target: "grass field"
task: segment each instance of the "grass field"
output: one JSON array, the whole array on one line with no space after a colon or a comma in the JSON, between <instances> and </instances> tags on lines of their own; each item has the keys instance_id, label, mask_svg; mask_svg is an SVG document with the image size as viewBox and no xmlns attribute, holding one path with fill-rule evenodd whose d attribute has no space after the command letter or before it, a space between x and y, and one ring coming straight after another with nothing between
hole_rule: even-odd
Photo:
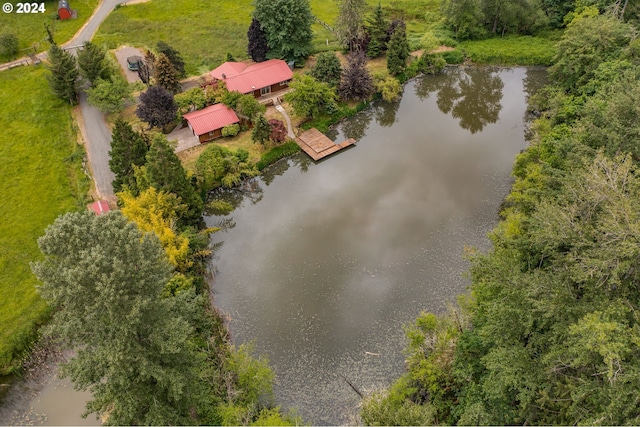
<instances>
[{"instance_id":1,"label":"grass field","mask_svg":"<svg viewBox=\"0 0 640 427\"><path fill-rule=\"evenodd\" d=\"M0 375L8 373L16 367L17 358L28 346L35 332L36 325L47 317L47 307L35 291L36 280L31 272L29 263L40 257L37 240L58 215L67 211L84 207L84 196L88 189L88 183L81 170L82 149L76 143L76 131L72 125L71 108L53 97L45 80L45 70L41 67L22 67L0 73L0 165L0 192L2 199L0 206L0 309Z\"/></svg>"},{"instance_id":2,"label":"grass field","mask_svg":"<svg viewBox=\"0 0 640 427\"><path fill-rule=\"evenodd\" d=\"M49 24L53 32L55 41L59 44L65 43L77 32L91 15L100 0L70 0L71 9L78 10L77 19L61 21L56 19L58 1L44 0L38 0L38 3L45 2L46 13L37 13L21 14L15 13L16 9L14 5L14 13L0 13L0 33L8 32L16 35L19 39L21 52L17 56L24 56L32 51L35 44L37 52L47 50L50 46L46 40L47 36L44 25ZM5 62L12 58L0 57L0 62ZM15 5L18 0L6 0L2 3L7 1Z\"/></svg>"},{"instance_id":3,"label":"grass field","mask_svg":"<svg viewBox=\"0 0 640 427\"><path fill-rule=\"evenodd\" d=\"M206 2L191 0L151 0L150 2L121 7L114 11L102 25L93 41L112 49L124 44L146 48L154 47L161 39L180 51L186 62L186 67L188 75L199 75L214 68L224 61L228 52L237 58L246 58L247 32L253 8L251 0L218 0L215 7ZM438 0L385 0L380 2L391 18L403 17L407 20L409 37L416 39L427 29L439 22ZM335 1L311 0L311 8L314 15L333 27L338 10ZM319 24L313 24L314 37L313 46L315 50L337 49L338 45L334 35ZM370 5L375 5L378 1L370 0Z\"/></svg>"},{"instance_id":4,"label":"grass field","mask_svg":"<svg viewBox=\"0 0 640 427\"><path fill-rule=\"evenodd\" d=\"M553 57L556 51L555 46L555 37L553 35L544 37L522 36L510 36L477 41L468 41L460 43L459 47L462 51L472 62L480 64L519 65L551 65Z\"/></svg>"}]
</instances>

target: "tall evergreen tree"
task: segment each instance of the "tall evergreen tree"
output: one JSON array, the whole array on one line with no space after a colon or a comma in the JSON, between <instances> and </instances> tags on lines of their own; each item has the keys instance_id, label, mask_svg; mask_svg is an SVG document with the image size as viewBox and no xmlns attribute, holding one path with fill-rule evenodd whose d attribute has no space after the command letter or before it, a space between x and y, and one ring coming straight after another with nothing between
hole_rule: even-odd
<instances>
[{"instance_id":1,"label":"tall evergreen tree","mask_svg":"<svg viewBox=\"0 0 640 427\"><path fill-rule=\"evenodd\" d=\"M268 58L280 58L290 61L302 62L308 55L311 49L312 33L312 16L308 0L255 0L254 18L258 20L265 33L269 49Z\"/></svg>"},{"instance_id":2,"label":"tall evergreen tree","mask_svg":"<svg viewBox=\"0 0 640 427\"><path fill-rule=\"evenodd\" d=\"M54 43L48 51L49 64L47 67L50 73L46 76L50 86L55 95L64 100L74 105L77 101L78 81L77 83L78 73L75 57L69 53L64 51Z\"/></svg>"},{"instance_id":3,"label":"tall evergreen tree","mask_svg":"<svg viewBox=\"0 0 640 427\"><path fill-rule=\"evenodd\" d=\"M371 58L377 58L387 47L388 38L387 29L389 25L387 21L385 20L383 11L379 2L371 18L367 22L367 29L370 39L367 50L367 56Z\"/></svg>"},{"instance_id":4,"label":"tall evergreen tree","mask_svg":"<svg viewBox=\"0 0 640 427\"><path fill-rule=\"evenodd\" d=\"M152 143L146 156L146 176L149 186L165 192L172 193L181 198L182 202L189 207L184 219L189 224L194 224L198 222L202 214L203 202L201 198L196 192L173 148L163 135L156 135L153 139Z\"/></svg>"},{"instance_id":5,"label":"tall evergreen tree","mask_svg":"<svg viewBox=\"0 0 640 427\"><path fill-rule=\"evenodd\" d=\"M402 20L395 23L393 32L388 45L387 56L387 67L390 73L395 76L400 74L406 69L406 62L410 52L406 34L406 26Z\"/></svg>"},{"instance_id":6,"label":"tall evergreen tree","mask_svg":"<svg viewBox=\"0 0 640 427\"><path fill-rule=\"evenodd\" d=\"M248 46L247 51L252 60L256 62L262 62L266 60L268 51L267 39L264 31L262 30L260 22L254 17L249 27L247 37L248 35Z\"/></svg>"},{"instance_id":7,"label":"tall evergreen tree","mask_svg":"<svg viewBox=\"0 0 640 427\"><path fill-rule=\"evenodd\" d=\"M370 97L374 90L373 80L366 66L366 55L362 52L352 52L349 56L347 64L342 74L342 79L339 88L340 96L345 99L356 100L363 100Z\"/></svg>"},{"instance_id":8,"label":"tall evergreen tree","mask_svg":"<svg viewBox=\"0 0 640 427\"><path fill-rule=\"evenodd\" d=\"M342 66L339 59L333 51L318 53L316 65L310 70L310 75L319 81L325 82L334 87L338 86L340 82L342 74Z\"/></svg>"},{"instance_id":9,"label":"tall evergreen tree","mask_svg":"<svg viewBox=\"0 0 640 427\"><path fill-rule=\"evenodd\" d=\"M336 21L336 30L341 43L351 51L359 45L358 41L363 38L364 28L364 15L367 4L365 0L337 0L338 4L338 15Z\"/></svg>"},{"instance_id":10,"label":"tall evergreen tree","mask_svg":"<svg viewBox=\"0 0 640 427\"><path fill-rule=\"evenodd\" d=\"M154 73L155 83L173 94L180 92L181 86L178 77L178 73L167 56L161 53L157 57L154 66Z\"/></svg>"},{"instance_id":11,"label":"tall evergreen tree","mask_svg":"<svg viewBox=\"0 0 640 427\"><path fill-rule=\"evenodd\" d=\"M143 234L118 211L99 216L88 213L66 213L55 221L38 241L45 260L32 264L32 269L42 284L36 289L55 311L47 332L76 351L75 355L62 369L78 389L92 391L86 413L95 413L106 416L110 425L171 425L194 424L196 420L189 416L201 383L196 366L198 358L190 341L194 333L195 311L189 307L199 302L191 293L183 293L171 298L162 298L161 294L171 276L172 266L154 233Z\"/></svg>"},{"instance_id":12,"label":"tall evergreen tree","mask_svg":"<svg viewBox=\"0 0 640 427\"><path fill-rule=\"evenodd\" d=\"M134 131L130 124L122 119L118 118L113 129L109 164L111 170L115 175L113 186L115 192L121 192L125 186L129 188L132 194L137 195L138 191L134 174L134 167L139 167L145 164L148 147L144 139L138 132Z\"/></svg>"},{"instance_id":13,"label":"tall evergreen tree","mask_svg":"<svg viewBox=\"0 0 640 427\"><path fill-rule=\"evenodd\" d=\"M149 124L150 127L163 127L176 120L177 107L172 94L168 92L160 86L152 86L140 94L140 104L136 110L136 114L140 119Z\"/></svg>"},{"instance_id":14,"label":"tall evergreen tree","mask_svg":"<svg viewBox=\"0 0 640 427\"><path fill-rule=\"evenodd\" d=\"M166 43L160 40L157 45L158 54L164 54L169 60L171 64L176 71L179 78L183 78L186 74L185 69L185 65L184 61L178 51Z\"/></svg>"},{"instance_id":15,"label":"tall evergreen tree","mask_svg":"<svg viewBox=\"0 0 640 427\"><path fill-rule=\"evenodd\" d=\"M93 85L94 85L97 79L108 80L112 73L112 71L106 57L106 52L96 45L87 40L84 44L84 48L77 53L77 60L80 74Z\"/></svg>"},{"instance_id":16,"label":"tall evergreen tree","mask_svg":"<svg viewBox=\"0 0 640 427\"><path fill-rule=\"evenodd\" d=\"M259 143L263 144L270 139L271 128L267 119L261 114L256 118L254 127L252 131L252 140Z\"/></svg>"}]
</instances>

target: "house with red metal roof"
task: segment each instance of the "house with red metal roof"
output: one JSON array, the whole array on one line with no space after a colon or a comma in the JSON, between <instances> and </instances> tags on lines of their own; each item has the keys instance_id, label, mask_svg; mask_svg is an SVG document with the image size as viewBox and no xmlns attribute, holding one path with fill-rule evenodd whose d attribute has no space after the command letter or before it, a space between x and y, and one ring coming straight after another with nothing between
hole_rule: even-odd
<instances>
[{"instance_id":1,"label":"house with red metal roof","mask_svg":"<svg viewBox=\"0 0 640 427\"><path fill-rule=\"evenodd\" d=\"M235 112L223 104L214 104L203 109L185 114L183 117L187 122L189 129L199 138L200 144L222 136L222 127L241 122Z\"/></svg>"},{"instance_id":2,"label":"house with red metal roof","mask_svg":"<svg viewBox=\"0 0 640 427\"><path fill-rule=\"evenodd\" d=\"M292 71L285 61L278 59L273 59L250 65L238 62L226 62L210 72L209 75L216 81L224 81L228 91L237 91L244 94L252 93L256 98L288 88L288 83L292 79L293 75Z\"/></svg>"}]
</instances>

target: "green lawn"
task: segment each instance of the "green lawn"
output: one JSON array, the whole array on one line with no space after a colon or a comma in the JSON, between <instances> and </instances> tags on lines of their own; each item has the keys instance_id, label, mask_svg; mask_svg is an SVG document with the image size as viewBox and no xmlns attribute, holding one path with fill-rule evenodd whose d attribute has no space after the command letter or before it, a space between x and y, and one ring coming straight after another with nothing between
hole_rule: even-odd
<instances>
[{"instance_id":1,"label":"green lawn","mask_svg":"<svg viewBox=\"0 0 640 427\"><path fill-rule=\"evenodd\" d=\"M158 41L163 40L180 51L186 62L187 74L198 75L210 70L225 60L228 51L236 58L246 58L247 39L246 35L251 18L252 0L217 0L214 8L210 3L197 0L151 0L150 2L121 7L114 11L103 24L94 39L96 43L103 44L112 49L124 44L147 48L154 47ZM383 0L382 4L389 16L397 18L404 16L408 23L409 36L419 38L424 31L439 21L438 0ZM311 5L312 12L321 20L333 27L338 10L335 1L319 0L312 0ZM326 50L328 40L330 49L338 49L335 36L329 31L318 24L313 24L315 36L313 46L315 50ZM378 3L374 0L368 0L372 6Z\"/></svg>"},{"instance_id":2,"label":"green lawn","mask_svg":"<svg viewBox=\"0 0 640 427\"><path fill-rule=\"evenodd\" d=\"M50 45L46 40L47 36L44 25L49 24L54 34L54 40L59 44L67 42L82 26L91 15L99 1L95 0L69 0L70 7L78 12L77 19L61 21L56 19L58 1L45 0L46 13L16 14L14 6L14 13L0 13L0 33L9 32L14 34L19 38L21 52L17 56L24 56L28 53L33 51L32 47L36 44L36 51L46 51ZM3 0L2 4L8 2L15 5L18 0ZM11 58L0 57L0 62L6 62Z\"/></svg>"},{"instance_id":3,"label":"green lawn","mask_svg":"<svg viewBox=\"0 0 640 427\"><path fill-rule=\"evenodd\" d=\"M20 67L12 70L0 72L0 166L0 192L2 199L0 206L0 338L0 375L9 373L16 365L17 360L15 356L21 354L29 344L35 332L35 326L47 317L47 307L35 292L36 279L31 272L29 263L39 257L37 239L59 214L82 207L88 186L80 167L81 151L76 143L76 131L72 125L71 108L52 96L45 79L45 70L41 67Z\"/></svg>"},{"instance_id":4,"label":"green lawn","mask_svg":"<svg viewBox=\"0 0 640 427\"><path fill-rule=\"evenodd\" d=\"M482 64L517 65L551 65L553 57L556 51L555 46L556 41L554 35L548 35L544 37L524 36L507 36L503 38L495 38L477 41L468 41L460 43L459 47L472 62Z\"/></svg>"}]
</instances>

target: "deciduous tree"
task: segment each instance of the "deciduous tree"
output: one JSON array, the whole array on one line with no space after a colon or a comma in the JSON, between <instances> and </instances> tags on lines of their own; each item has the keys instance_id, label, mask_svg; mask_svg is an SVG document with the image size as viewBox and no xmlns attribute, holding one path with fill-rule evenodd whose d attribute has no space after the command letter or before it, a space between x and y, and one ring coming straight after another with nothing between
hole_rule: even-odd
<instances>
[{"instance_id":1,"label":"deciduous tree","mask_svg":"<svg viewBox=\"0 0 640 427\"><path fill-rule=\"evenodd\" d=\"M152 86L140 94L140 104L136 110L136 114L140 119L149 124L150 128L158 126L163 127L176 120L177 105L175 103L173 95L159 86Z\"/></svg>"},{"instance_id":2,"label":"deciduous tree","mask_svg":"<svg viewBox=\"0 0 640 427\"><path fill-rule=\"evenodd\" d=\"M336 94L335 90L325 83L316 81L314 78L308 75L294 76L290 86L293 90L285 95L285 100L290 103L295 113L300 116L311 118L320 114L330 114L336 110Z\"/></svg>"},{"instance_id":3,"label":"deciduous tree","mask_svg":"<svg viewBox=\"0 0 640 427\"><path fill-rule=\"evenodd\" d=\"M311 27L312 21L312 16L308 0L255 0L254 18L258 20L265 33L269 49L268 58L280 58L290 61L302 62L308 55L311 49L312 33Z\"/></svg>"},{"instance_id":4,"label":"deciduous tree","mask_svg":"<svg viewBox=\"0 0 640 427\"><path fill-rule=\"evenodd\" d=\"M199 87L195 87L188 90L175 96L174 99L178 107L178 114L181 118L185 114L189 112L195 111L203 108L207 105L207 101L206 96L203 89Z\"/></svg>"},{"instance_id":5,"label":"deciduous tree","mask_svg":"<svg viewBox=\"0 0 640 427\"><path fill-rule=\"evenodd\" d=\"M374 91L373 81L371 75L366 67L366 57L364 52L352 52L349 56L347 64L342 74L342 79L339 88L340 96L345 99L352 100L361 100L368 99Z\"/></svg>"},{"instance_id":6,"label":"deciduous tree","mask_svg":"<svg viewBox=\"0 0 640 427\"><path fill-rule=\"evenodd\" d=\"M149 188L136 196L127 190L118 194L118 198L122 204L121 209L122 214L137 225L142 231L155 233L166 253L171 264L179 271L183 273L194 264L189 258L189 239L179 234L177 230L177 225L180 217L186 213L187 206L181 203L176 195L159 191L154 188Z\"/></svg>"},{"instance_id":7,"label":"deciduous tree","mask_svg":"<svg viewBox=\"0 0 640 427\"><path fill-rule=\"evenodd\" d=\"M287 128L281 120L274 119L270 119L268 122L270 127L270 137L269 137L272 141L281 143L285 141L287 137L288 133Z\"/></svg>"},{"instance_id":8,"label":"deciduous tree","mask_svg":"<svg viewBox=\"0 0 640 427\"><path fill-rule=\"evenodd\" d=\"M192 294L183 293L171 298L161 298L161 293L171 277L172 268L156 236L150 233L141 233L134 223L128 222L122 213L115 211L99 216L89 213L69 213L57 219L38 241L45 260L33 264L32 269L41 283L37 290L55 311L47 332L75 350L75 356L63 366L63 373L69 377L78 389L92 391L86 413L95 413L106 416L110 425L167 425L192 424L196 421L189 415L202 384L196 368L198 360L190 341L194 333L191 304L198 304Z\"/></svg>"},{"instance_id":9,"label":"deciduous tree","mask_svg":"<svg viewBox=\"0 0 640 427\"><path fill-rule=\"evenodd\" d=\"M247 36L248 38L248 46L247 51L252 60L256 62L262 62L267 59L268 49L267 39L264 30L262 30L260 22L254 17L249 27Z\"/></svg>"},{"instance_id":10,"label":"deciduous tree","mask_svg":"<svg viewBox=\"0 0 640 427\"><path fill-rule=\"evenodd\" d=\"M479 38L485 33L483 22L484 17L481 7L481 0L444 0L441 5L441 9L446 21L447 26L453 29L456 39L461 40Z\"/></svg>"},{"instance_id":11,"label":"deciduous tree","mask_svg":"<svg viewBox=\"0 0 640 427\"><path fill-rule=\"evenodd\" d=\"M99 78L94 82L95 86L86 90L89 103L95 106L101 111L105 113L111 113L121 111L124 107L125 102L132 99L132 90L129 84L120 74L113 75L107 80L103 80Z\"/></svg>"},{"instance_id":12,"label":"deciduous tree","mask_svg":"<svg viewBox=\"0 0 640 427\"><path fill-rule=\"evenodd\" d=\"M75 57L69 53L63 50L54 43L48 51L49 64L47 67L49 72L47 79L54 94L60 98L73 104L77 103L78 77L78 71Z\"/></svg>"},{"instance_id":13,"label":"deciduous tree","mask_svg":"<svg viewBox=\"0 0 640 427\"><path fill-rule=\"evenodd\" d=\"M629 42L631 35L631 29L628 25L611 16L600 15L577 17L571 22L557 45L557 53L554 59L554 64L550 71L551 78L559 82L565 90L574 92L592 78L595 71L601 63L616 57Z\"/></svg>"},{"instance_id":14,"label":"deciduous tree","mask_svg":"<svg viewBox=\"0 0 640 427\"><path fill-rule=\"evenodd\" d=\"M319 81L327 83L333 87L337 87L340 82L342 74L342 65L335 52L331 51L323 52L317 55L317 59L316 63L310 72L310 75Z\"/></svg>"},{"instance_id":15,"label":"deciduous tree","mask_svg":"<svg viewBox=\"0 0 640 427\"><path fill-rule=\"evenodd\" d=\"M254 122L256 115L260 114L264 114L266 111L266 107L258 101L256 99L252 94L248 94L240 96L236 103L236 112L240 115L245 117Z\"/></svg>"}]
</instances>

